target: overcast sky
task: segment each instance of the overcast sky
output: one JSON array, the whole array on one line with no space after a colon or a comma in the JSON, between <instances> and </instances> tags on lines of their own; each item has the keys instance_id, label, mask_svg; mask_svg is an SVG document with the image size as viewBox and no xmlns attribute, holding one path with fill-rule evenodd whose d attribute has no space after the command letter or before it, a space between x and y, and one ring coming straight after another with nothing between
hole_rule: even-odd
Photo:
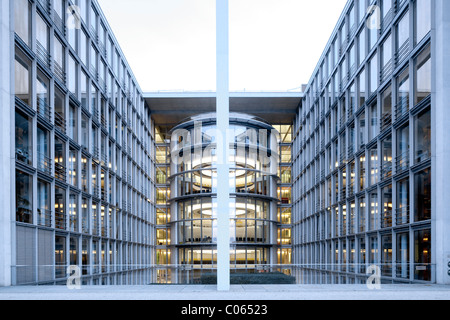
<instances>
[{"instance_id":1,"label":"overcast sky","mask_svg":"<svg viewBox=\"0 0 450 320\"><path fill-rule=\"evenodd\" d=\"M343 9L348 0L230 0L230 90L235 91L285 91L297 88L308 82ZM210 90L215 92L215 0L98 0L118 41L143 91L169 90L174 91L184 90L189 91Z\"/></svg>"}]
</instances>

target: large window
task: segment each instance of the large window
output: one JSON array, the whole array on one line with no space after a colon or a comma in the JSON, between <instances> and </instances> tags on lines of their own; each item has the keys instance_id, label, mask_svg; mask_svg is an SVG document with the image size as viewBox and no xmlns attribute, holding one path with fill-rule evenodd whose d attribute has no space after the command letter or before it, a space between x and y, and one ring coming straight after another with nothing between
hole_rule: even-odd
<instances>
[{"instance_id":1,"label":"large window","mask_svg":"<svg viewBox=\"0 0 450 320\"><path fill-rule=\"evenodd\" d=\"M14 0L14 20L15 24L14 29L16 34L30 47L31 41L31 17L30 10L31 6L29 0Z\"/></svg>"},{"instance_id":2,"label":"large window","mask_svg":"<svg viewBox=\"0 0 450 320\"><path fill-rule=\"evenodd\" d=\"M432 0L416 0L415 7L415 43L419 43L431 30L431 16Z\"/></svg>"},{"instance_id":3,"label":"large window","mask_svg":"<svg viewBox=\"0 0 450 320\"><path fill-rule=\"evenodd\" d=\"M33 223L33 177L22 171L18 170L16 172L16 221L29 224Z\"/></svg>"},{"instance_id":4,"label":"large window","mask_svg":"<svg viewBox=\"0 0 450 320\"><path fill-rule=\"evenodd\" d=\"M15 62L15 96L21 100L26 104L30 106L32 105L31 98L31 71L30 73L31 66L31 62L21 53L17 51Z\"/></svg>"},{"instance_id":5,"label":"large window","mask_svg":"<svg viewBox=\"0 0 450 320\"><path fill-rule=\"evenodd\" d=\"M429 108L418 115L415 121L415 133L414 131L415 143L414 147L415 149L415 163L421 162L427 160L431 158L431 112Z\"/></svg>"},{"instance_id":6,"label":"large window","mask_svg":"<svg viewBox=\"0 0 450 320\"><path fill-rule=\"evenodd\" d=\"M16 159L31 166L33 157L32 150L32 131L31 122L26 115L21 112L16 111L15 116L15 149Z\"/></svg>"},{"instance_id":7,"label":"large window","mask_svg":"<svg viewBox=\"0 0 450 320\"><path fill-rule=\"evenodd\" d=\"M410 88L409 73L409 69L407 68L397 77L397 96L396 117L398 118L409 112L410 106Z\"/></svg>"},{"instance_id":8,"label":"large window","mask_svg":"<svg viewBox=\"0 0 450 320\"><path fill-rule=\"evenodd\" d=\"M429 45L420 55L416 58L414 66L415 73L414 94L414 104L416 105L431 94L431 78L432 80L431 71L431 49Z\"/></svg>"},{"instance_id":9,"label":"large window","mask_svg":"<svg viewBox=\"0 0 450 320\"><path fill-rule=\"evenodd\" d=\"M406 125L397 130L397 154L396 161L397 173L408 168L410 163L409 158L410 160L410 136L409 132L410 128L409 125Z\"/></svg>"},{"instance_id":10,"label":"large window","mask_svg":"<svg viewBox=\"0 0 450 320\"><path fill-rule=\"evenodd\" d=\"M49 55L48 55L50 47L50 43L49 39L50 35L50 30L48 26L41 16L38 13L36 16L36 31L37 49L37 53L40 58L46 63L49 63Z\"/></svg>"},{"instance_id":11,"label":"large window","mask_svg":"<svg viewBox=\"0 0 450 320\"><path fill-rule=\"evenodd\" d=\"M54 45L53 54L54 66L55 74L59 79L60 81L64 83L65 81L65 50L63 45L59 39L59 38L55 36L54 39Z\"/></svg>"},{"instance_id":12,"label":"large window","mask_svg":"<svg viewBox=\"0 0 450 320\"><path fill-rule=\"evenodd\" d=\"M415 187L414 193L415 215L415 221L422 221L431 219L431 185L431 169L427 169L415 175L415 179L414 183Z\"/></svg>"},{"instance_id":13,"label":"large window","mask_svg":"<svg viewBox=\"0 0 450 320\"><path fill-rule=\"evenodd\" d=\"M380 127L379 125L378 108L376 100L370 107L370 120L369 137L369 141L371 141L377 137L379 133Z\"/></svg>"},{"instance_id":14,"label":"large window","mask_svg":"<svg viewBox=\"0 0 450 320\"><path fill-rule=\"evenodd\" d=\"M49 136L49 132L39 126L38 125L37 132L37 169L48 174L51 174L52 165L50 155Z\"/></svg>"},{"instance_id":15,"label":"large window","mask_svg":"<svg viewBox=\"0 0 450 320\"><path fill-rule=\"evenodd\" d=\"M410 27L409 18L409 12L407 12L401 19L397 26L397 44L396 49L398 58L398 62L399 62L403 61L405 57L406 58L410 48L409 47L409 40L410 30L409 25Z\"/></svg>"},{"instance_id":16,"label":"large window","mask_svg":"<svg viewBox=\"0 0 450 320\"><path fill-rule=\"evenodd\" d=\"M51 227L52 223L52 216L50 206L50 185L43 181L39 180L37 186L37 223L42 226Z\"/></svg>"},{"instance_id":17,"label":"large window","mask_svg":"<svg viewBox=\"0 0 450 320\"><path fill-rule=\"evenodd\" d=\"M401 225L406 224L410 222L409 218L410 206L410 182L409 177L398 182L397 183L397 197L396 220L396 224Z\"/></svg>"},{"instance_id":18,"label":"large window","mask_svg":"<svg viewBox=\"0 0 450 320\"><path fill-rule=\"evenodd\" d=\"M431 281L431 252L431 229L427 229L423 230L414 232L414 263L414 279L416 280Z\"/></svg>"},{"instance_id":19,"label":"large window","mask_svg":"<svg viewBox=\"0 0 450 320\"><path fill-rule=\"evenodd\" d=\"M379 82L378 56L379 55L375 54L370 61L370 78L369 89L370 95L371 95L376 92L377 88L378 88Z\"/></svg>"}]
</instances>

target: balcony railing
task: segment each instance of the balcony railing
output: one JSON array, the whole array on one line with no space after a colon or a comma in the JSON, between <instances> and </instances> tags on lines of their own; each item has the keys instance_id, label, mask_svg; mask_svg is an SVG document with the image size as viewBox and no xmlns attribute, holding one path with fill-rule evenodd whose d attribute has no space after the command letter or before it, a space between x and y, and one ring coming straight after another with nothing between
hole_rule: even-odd
<instances>
[{"instance_id":1,"label":"balcony railing","mask_svg":"<svg viewBox=\"0 0 450 320\"><path fill-rule=\"evenodd\" d=\"M58 229L65 230L66 228L66 218L65 213L57 210L55 213L55 228Z\"/></svg>"},{"instance_id":2,"label":"balcony railing","mask_svg":"<svg viewBox=\"0 0 450 320\"><path fill-rule=\"evenodd\" d=\"M398 51L396 54L396 64L397 66L401 64L404 61L408 55L410 50L409 41L405 41L405 43L399 47Z\"/></svg>"},{"instance_id":3,"label":"balcony railing","mask_svg":"<svg viewBox=\"0 0 450 320\"><path fill-rule=\"evenodd\" d=\"M61 82L65 83L66 77L64 70L55 60L54 63L54 72L57 77L58 77Z\"/></svg>"},{"instance_id":4,"label":"balcony railing","mask_svg":"<svg viewBox=\"0 0 450 320\"><path fill-rule=\"evenodd\" d=\"M50 210L44 209L39 208L38 210L37 208L37 223L39 226L50 227L48 228L52 227L52 213Z\"/></svg>"},{"instance_id":5,"label":"balcony railing","mask_svg":"<svg viewBox=\"0 0 450 320\"><path fill-rule=\"evenodd\" d=\"M65 120L63 115L57 112L55 112L55 125L62 133L66 133L66 120Z\"/></svg>"},{"instance_id":6,"label":"balcony railing","mask_svg":"<svg viewBox=\"0 0 450 320\"><path fill-rule=\"evenodd\" d=\"M51 174L52 168L52 159L45 154L43 153L38 152L37 155L37 169L45 173L50 174Z\"/></svg>"},{"instance_id":7,"label":"balcony railing","mask_svg":"<svg viewBox=\"0 0 450 320\"><path fill-rule=\"evenodd\" d=\"M392 227L392 211L390 208L389 210L385 210L382 217L381 226L383 228L387 228Z\"/></svg>"},{"instance_id":8,"label":"balcony railing","mask_svg":"<svg viewBox=\"0 0 450 320\"><path fill-rule=\"evenodd\" d=\"M396 157L396 169L397 173L401 172L408 169L410 164L409 157L409 150Z\"/></svg>"},{"instance_id":9,"label":"balcony railing","mask_svg":"<svg viewBox=\"0 0 450 320\"><path fill-rule=\"evenodd\" d=\"M410 206L403 206L405 207L397 208L396 211L396 225L402 225L409 224L410 222Z\"/></svg>"},{"instance_id":10,"label":"balcony railing","mask_svg":"<svg viewBox=\"0 0 450 320\"><path fill-rule=\"evenodd\" d=\"M390 161L382 164L381 171L381 176L382 180L387 179L392 177L392 162Z\"/></svg>"},{"instance_id":11,"label":"balcony railing","mask_svg":"<svg viewBox=\"0 0 450 320\"><path fill-rule=\"evenodd\" d=\"M61 181L65 182L66 180L66 176L67 170L65 166L59 163L55 162L55 178Z\"/></svg>"},{"instance_id":12,"label":"balcony railing","mask_svg":"<svg viewBox=\"0 0 450 320\"><path fill-rule=\"evenodd\" d=\"M37 112L40 116L49 121L50 121L51 117L51 109L48 103L46 98L37 98Z\"/></svg>"},{"instance_id":13,"label":"balcony railing","mask_svg":"<svg viewBox=\"0 0 450 320\"><path fill-rule=\"evenodd\" d=\"M36 53L39 60L44 63L46 67L50 68L50 63L51 59L50 54L49 54L47 49L38 41L36 41Z\"/></svg>"},{"instance_id":14,"label":"balcony railing","mask_svg":"<svg viewBox=\"0 0 450 320\"><path fill-rule=\"evenodd\" d=\"M387 128L392 124L392 114L390 113L385 113L387 114L383 114L380 123L380 127L381 131L383 131Z\"/></svg>"}]
</instances>

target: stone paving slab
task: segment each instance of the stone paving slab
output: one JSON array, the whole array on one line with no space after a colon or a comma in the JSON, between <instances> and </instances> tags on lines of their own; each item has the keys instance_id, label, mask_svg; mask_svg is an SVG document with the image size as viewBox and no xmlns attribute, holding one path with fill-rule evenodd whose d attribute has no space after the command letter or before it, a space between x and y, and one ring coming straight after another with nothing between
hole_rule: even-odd
<instances>
[{"instance_id":1,"label":"stone paving slab","mask_svg":"<svg viewBox=\"0 0 450 320\"><path fill-rule=\"evenodd\" d=\"M69 290L66 286L16 287L0 288L0 300L181 300L185 301L206 300L249 300L253 301L262 300L398 300L450 300L450 286L430 285L382 285L381 290L369 290L365 285L232 285L230 292L218 292L215 285L155 285L153 286L84 286L79 290Z\"/></svg>"}]
</instances>

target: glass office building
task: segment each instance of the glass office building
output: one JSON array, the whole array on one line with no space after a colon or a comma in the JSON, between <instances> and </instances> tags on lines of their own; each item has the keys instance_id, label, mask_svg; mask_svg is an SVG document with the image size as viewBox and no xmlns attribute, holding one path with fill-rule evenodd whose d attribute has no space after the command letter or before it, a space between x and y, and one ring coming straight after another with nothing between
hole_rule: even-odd
<instances>
[{"instance_id":1,"label":"glass office building","mask_svg":"<svg viewBox=\"0 0 450 320\"><path fill-rule=\"evenodd\" d=\"M433 102L434 80L432 13L436 3L430 0L402 1L360 1L349 2L305 91L305 97L295 121L296 138L294 144L294 193L296 197L293 210L294 264L300 265L295 274L306 283L365 283L367 268L372 265L380 267L382 280L387 282L436 281L436 259L432 256L438 254L433 248L433 206L433 174L434 166L433 157L434 117L438 116ZM371 3L378 5L371 10L366 10Z\"/></svg>"},{"instance_id":2,"label":"glass office building","mask_svg":"<svg viewBox=\"0 0 450 320\"><path fill-rule=\"evenodd\" d=\"M383 282L449 283L450 217L445 209L450 194L445 184L450 171L447 164L450 117L446 111L450 93L447 54L450 50L449 5L448 0L349 0L308 84L298 93L232 93L230 99L230 181L217 181L215 93L143 93L96 0L10 0L0 4L1 75L0 94L2 115L7 119L0 127L1 201L4 209L0 215L0 285L66 284L68 266L78 266L83 284L107 284L194 283L217 268L217 185L226 183L230 192L230 267L233 273L255 273L278 271L294 276L298 283L364 283L373 265L379 267ZM263 132L276 132L276 138Z\"/></svg>"},{"instance_id":3,"label":"glass office building","mask_svg":"<svg viewBox=\"0 0 450 320\"><path fill-rule=\"evenodd\" d=\"M14 178L11 187L14 191L13 214L14 218L12 284L51 284L67 278L66 269L68 265L80 266L83 284L131 284L149 281L151 275L147 266L153 262L154 228L154 149L153 126L149 110L145 106L141 91L126 61L97 4L86 0L73 3L61 0L49 1L14 0L10 2L15 37L10 42L15 54L11 58L14 82L12 91L14 98L11 108L13 112ZM70 15L71 5L79 5L79 18Z\"/></svg>"}]
</instances>

